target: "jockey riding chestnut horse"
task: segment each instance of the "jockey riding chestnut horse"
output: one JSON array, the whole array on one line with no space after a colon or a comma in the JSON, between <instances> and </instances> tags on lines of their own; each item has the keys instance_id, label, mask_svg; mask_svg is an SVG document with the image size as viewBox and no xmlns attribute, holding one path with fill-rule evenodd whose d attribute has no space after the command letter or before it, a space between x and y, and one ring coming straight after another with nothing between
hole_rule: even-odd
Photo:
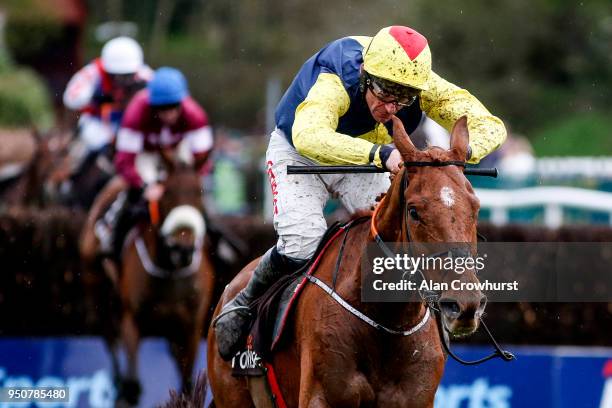
<instances>
[{"instance_id":1,"label":"jockey riding chestnut horse","mask_svg":"<svg viewBox=\"0 0 612 408\"><path fill-rule=\"evenodd\" d=\"M331 192L351 212L370 207L381 193L387 192L370 225L357 225L345 239L350 252L338 260L338 242L331 243L312 273L328 283L335 263L341 262L336 288L341 297L392 327L410 328L425 320L426 306L417 302L399 307L389 304L361 304L358 265L366 244L374 240L373 230L385 240L435 242L475 242L478 202L460 166L402 168L405 161L476 163L503 143L507 130L473 95L437 75L431 68L431 52L425 37L409 27L394 26L381 29L374 37L347 37L331 42L305 62L276 108L276 129L272 132L266 158L274 200L274 226L279 238L275 246L245 268L225 291L216 311L215 330L209 333L209 378L217 407L253 406L244 379L231 377L228 362L242 347L255 316L254 302L270 285L308 263L327 228L323 210ZM272 365L284 375L277 380L288 406L431 406L442 372L444 360L437 328L431 323L423 325L414 337L384 335L350 316L314 285L307 285L296 306L293 342L274 354ZM452 333L465 334L475 330L485 304L481 292L459 294L445 293L441 302L446 328ZM450 152L432 148L420 154L404 137L421 123L424 114L450 131L457 121ZM287 165L374 164L396 176L392 186L383 174L287 175ZM410 214L410 224L402 224L403 214ZM476 279L472 270L461 279ZM400 180L410 181L403 192ZM443 186L446 196L440 196Z\"/></svg>"},{"instance_id":2,"label":"jockey riding chestnut horse","mask_svg":"<svg viewBox=\"0 0 612 408\"><path fill-rule=\"evenodd\" d=\"M230 360L242 345L248 329L254 318L254 310L249 307L269 286L283 276L297 270L311 258L327 228L323 209L331 193L339 199L349 212L370 207L378 196L388 189L389 181L384 174L304 175L298 177L286 174L287 165L342 164L373 164L394 174L398 173L403 159L398 149L391 144L393 132L391 119L397 118L409 134L416 129L425 114L449 131L460 117L466 116L470 140L462 159L474 164L501 145L506 138L506 130L501 120L494 116L469 92L445 80L431 70L431 52L425 37L411 28L400 26L382 28L374 37L355 36L343 38L330 43L305 62L278 105L276 112L276 128L271 135L266 157L274 201L274 226L278 236L277 244L262 256L247 285L226 304L215 326L216 340L221 357Z\"/></svg>"},{"instance_id":3,"label":"jockey riding chestnut horse","mask_svg":"<svg viewBox=\"0 0 612 408\"><path fill-rule=\"evenodd\" d=\"M344 238L330 241L309 272L310 278L303 283L285 339L274 350L266 364L266 373L278 407L334 407L339 406L432 407L436 391L443 373L446 358L441 336L467 336L476 330L486 305L486 299L480 290L452 290L451 280L472 284L479 282L472 268L460 274L438 270L423 270L423 280L444 284L448 287L436 294L435 307L441 311L435 318L431 316L430 305L419 291L413 290L406 302L362 302L362 289L380 276L361 271L363 264L368 262L367 246L403 243L407 246L424 247L424 243L465 243L468 247L476 245L476 225L479 203L469 182L463 174L463 165L468 143L468 133L465 118L460 119L452 133L450 151L435 147L420 152L410 141L400 120L394 117L394 141L405 163L374 212L366 220L358 219L344 233ZM234 377L231 366L215 351L217 340L214 331L209 331L208 372L216 407L272 407L265 388L257 387L252 377ZM215 312L218 316L222 306L247 284L258 261L252 261L227 288ZM327 293L333 285L336 298ZM338 298L349 304L341 306Z\"/></svg>"},{"instance_id":4,"label":"jockey riding chestnut horse","mask_svg":"<svg viewBox=\"0 0 612 408\"><path fill-rule=\"evenodd\" d=\"M119 175L112 179L99 194L90 211L80 242L81 255L86 265L99 268L100 264L114 283L120 299L120 325L121 337L128 351L128 371L126 379L119 372L118 365L114 364L116 377L120 381L119 398L134 404L140 392L136 370L136 357L140 336L151 332L168 338L178 365L184 387L190 388L192 370L198 345L212 305L215 279L211 254L214 250L210 241L209 228L205 219L201 175L213 145L212 132L203 109L189 96L186 79L181 72L173 68L165 67L157 70L146 89L137 93L127 107L117 139L115 163ZM116 327L110 327L106 337L116 361ZM181 147L186 147L191 164L182 164ZM131 230L130 240L125 238Z\"/></svg>"}]
</instances>

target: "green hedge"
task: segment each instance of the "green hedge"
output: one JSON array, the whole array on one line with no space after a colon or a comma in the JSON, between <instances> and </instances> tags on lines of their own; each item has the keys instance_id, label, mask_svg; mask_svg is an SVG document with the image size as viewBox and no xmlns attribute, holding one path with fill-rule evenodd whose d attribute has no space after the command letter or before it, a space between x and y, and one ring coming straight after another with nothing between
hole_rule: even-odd
<instances>
[{"instance_id":1,"label":"green hedge","mask_svg":"<svg viewBox=\"0 0 612 408\"><path fill-rule=\"evenodd\" d=\"M32 70L15 65L12 57L24 59L30 58L49 45L61 32L61 24L58 13L45 3L41 3L34 0L4 0L3 4L8 16L4 32L4 36L6 48L0 47L0 127L26 127L35 126L43 130L53 126L53 115L51 101L47 87L39 76Z\"/></svg>"},{"instance_id":2,"label":"green hedge","mask_svg":"<svg viewBox=\"0 0 612 408\"><path fill-rule=\"evenodd\" d=\"M41 80L33 71L26 69L5 69L0 68L0 127L24 127L35 126L41 129L47 129L52 126L53 118L50 98L47 89Z\"/></svg>"},{"instance_id":3,"label":"green hedge","mask_svg":"<svg viewBox=\"0 0 612 408\"><path fill-rule=\"evenodd\" d=\"M534 134L532 141L536 156L612 156L612 113L598 112L576 114L552 124L538 132Z\"/></svg>"}]
</instances>

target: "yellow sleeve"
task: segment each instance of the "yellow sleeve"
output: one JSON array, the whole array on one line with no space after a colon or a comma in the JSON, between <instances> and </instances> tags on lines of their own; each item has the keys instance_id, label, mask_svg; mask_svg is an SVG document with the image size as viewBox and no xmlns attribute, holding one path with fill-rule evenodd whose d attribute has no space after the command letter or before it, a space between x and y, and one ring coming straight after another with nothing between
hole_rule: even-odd
<instances>
[{"instance_id":1,"label":"yellow sleeve","mask_svg":"<svg viewBox=\"0 0 612 408\"><path fill-rule=\"evenodd\" d=\"M503 122L488 111L479 100L468 92L445 80L433 72L428 83L429 89L421 94L421 107L430 118L434 120L450 132L455 122L463 115L468 115L468 127L470 139L469 144L472 150L472 156L469 162L476 163L500 146L506 140L506 130Z\"/></svg>"},{"instance_id":2,"label":"yellow sleeve","mask_svg":"<svg viewBox=\"0 0 612 408\"><path fill-rule=\"evenodd\" d=\"M302 155L324 165L352 164L356 165L369 163L369 157L374 144L369 141L336 132L339 120L349 109L350 99L340 79L337 75L329 73L321 73L305 99L296 109L295 118L292 129L292 140L297 151ZM379 156L380 148L379 145L374 155L374 164L383 167Z\"/></svg>"}]
</instances>

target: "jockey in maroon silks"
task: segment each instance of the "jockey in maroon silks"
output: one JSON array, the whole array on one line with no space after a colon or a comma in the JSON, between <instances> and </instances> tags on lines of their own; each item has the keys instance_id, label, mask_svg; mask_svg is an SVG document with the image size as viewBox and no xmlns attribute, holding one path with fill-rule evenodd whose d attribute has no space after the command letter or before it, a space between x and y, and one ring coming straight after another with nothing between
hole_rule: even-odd
<instances>
[{"instance_id":1,"label":"jockey in maroon silks","mask_svg":"<svg viewBox=\"0 0 612 408\"><path fill-rule=\"evenodd\" d=\"M142 197L148 202L158 201L163 193L163 186L155 177L155 169L149 173L145 167L144 172L154 175L148 177L137 170L137 156L154 152L154 157L171 164L178 159L179 146L189 151L194 167L204 173L207 160L213 147L213 137L206 113L198 103L190 97L186 80L181 72L173 68L165 67L158 69L146 89L136 94L127 107L117 136L116 145L115 166L119 176L128 184L127 193L120 195L104 217L113 232L111 241L113 254L119 256L125 235L138 218L134 212L143 207L135 204L142 203ZM154 167L160 163L153 163Z\"/></svg>"}]
</instances>

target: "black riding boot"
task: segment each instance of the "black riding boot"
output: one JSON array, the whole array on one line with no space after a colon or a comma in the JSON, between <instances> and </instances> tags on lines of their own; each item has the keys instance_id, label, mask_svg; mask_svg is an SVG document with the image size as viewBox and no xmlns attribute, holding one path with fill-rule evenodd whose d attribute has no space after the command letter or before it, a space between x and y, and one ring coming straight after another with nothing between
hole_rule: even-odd
<instances>
[{"instance_id":1,"label":"black riding boot","mask_svg":"<svg viewBox=\"0 0 612 408\"><path fill-rule=\"evenodd\" d=\"M130 230L138 221L141 211L139 210L142 193L143 192L139 189L132 188L127 191L123 204L117 212L115 216L114 224L112 228L112 253L113 257L116 261L120 261L124 242L127 235Z\"/></svg>"},{"instance_id":2,"label":"black riding boot","mask_svg":"<svg viewBox=\"0 0 612 408\"><path fill-rule=\"evenodd\" d=\"M263 294L268 288L282 276L293 272L305 264L306 260L300 260L287 257L278 253L275 246L263 255L246 287L237 294L235 298L225 305L214 323L216 339L220 355L226 361L231 359L239 350L241 342L255 317L255 311L249 308L253 301Z\"/></svg>"}]
</instances>

